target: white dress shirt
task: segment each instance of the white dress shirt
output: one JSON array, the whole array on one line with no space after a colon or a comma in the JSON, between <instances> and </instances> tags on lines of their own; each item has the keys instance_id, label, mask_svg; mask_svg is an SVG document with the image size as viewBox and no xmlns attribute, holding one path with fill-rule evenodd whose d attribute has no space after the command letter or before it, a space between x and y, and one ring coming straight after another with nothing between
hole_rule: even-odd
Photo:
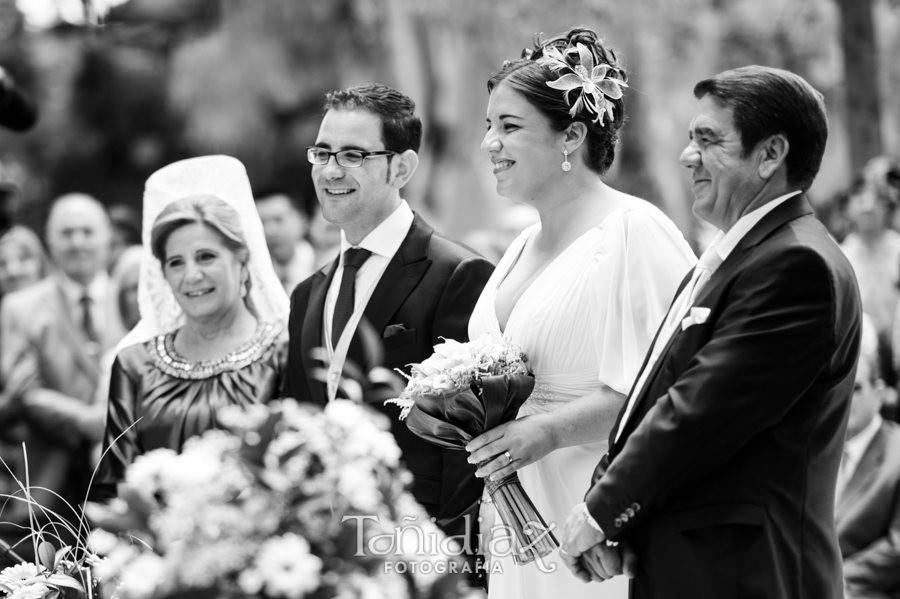
<instances>
[{"instance_id":1,"label":"white dress shirt","mask_svg":"<svg viewBox=\"0 0 900 599\"><path fill-rule=\"evenodd\" d=\"M59 283L64 293L69 311L78 330L83 331L83 309L81 303L82 298L86 295L90 298L90 310L93 327L98 339L103 339L107 328L107 300L109 279L107 273L101 270L86 287L68 277L61 271L57 273Z\"/></svg>"},{"instance_id":2,"label":"white dress shirt","mask_svg":"<svg viewBox=\"0 0 900 599\"><path fill-rule=\"evenodd\" d=\"M404 199L401 204L381 223L373 230L356 246L351 246L342 230L341 235L340 262L327 292L324 313L324 328L325 346L331 358L336 340L331 340L331 332L334 310L340 288L343 271L343 260L344 252L352 247L356 247L368 250L373 253L358 271L354 290L355 310L360 308L370 289L377 285L383 272L400 247L407 235L414 220L414 214Z\"/></svg>"},{"instance_id":3,"label":"white dress shirt","mask_svg":"<svg viewBox=\"0 0 900 599\"><path fill-rule=\"evenodd\" d=\"M619 439L637 400L656 362L671 338L679 329L683 319L693 305L681 296L692 291L695 299L700 287L710 278L708 277L693 290L691 285L687 285L672 304L672 309L664 321L663 328L651 350L650 357L630 396L616 436L616 441ZM710 261L708 255L714 251L718 256L717 264L723 263L745 235L769 213L789 199L802 192L798 190L779 197L743 216L727 232L719 231L713 239L710 245L701 257L699 263L702 264Z\"/></svg>"},{"instance_id":4,"label":"white dress shirt","mask_svg":"<svg viewBox=\"0 0 900 599\"><path fill-rule=\"evenodd\" d=\"M877 413L870 423L862 430L852 437L845 441L844 453L842 461L840 466L840 470L837 496L839 497L852 477L868 447L880 429L884 419Z\"/></svg>"}]
</instances>

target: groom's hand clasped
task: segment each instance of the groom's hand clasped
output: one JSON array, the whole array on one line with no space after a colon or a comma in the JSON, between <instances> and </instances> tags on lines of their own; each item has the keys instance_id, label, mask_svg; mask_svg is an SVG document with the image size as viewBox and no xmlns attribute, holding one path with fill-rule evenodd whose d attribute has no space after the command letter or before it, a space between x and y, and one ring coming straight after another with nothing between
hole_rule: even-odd
<instances>
[{"instance_id":1,"label":"groom's hand clasped","mask_svg":"<svg viewBox=\"0 0 900 599\"><path fill-rule=\"evenodd\" d=\"M607 544L605 535L590 524L587 520L583 503L574 507L566 522L560 554L564 562L577 578L585 582L595 581L600 582L621 574L633 578L636 572L637 561L634 552L626 545L612 546Z\"/></svg>"}]
</instances>

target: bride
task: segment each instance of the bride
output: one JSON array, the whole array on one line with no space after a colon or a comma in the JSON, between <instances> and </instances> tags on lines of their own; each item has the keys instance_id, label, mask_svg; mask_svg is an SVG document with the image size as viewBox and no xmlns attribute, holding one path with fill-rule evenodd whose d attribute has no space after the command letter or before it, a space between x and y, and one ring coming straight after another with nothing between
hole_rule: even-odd
<instances>
[{"instance_id":1,"label":"bride","mask_svg":"<svg viewBox=\"0 0 900 599\"><path fill-rule=\"evenodd\" d=\"M470 339L489 331L518 345L527 355L536 380L534 393L519 411L518 419L479 436L469 444L470 462L490 461L480 467L477 476L501 478L517 470L524 488L558 536L572 507L580 502L593 470L607 448L606 440L645 355L682 278L696 259L676 226L651 204L608 187L601 178L613 162L617 133L624 121L622 93L626 78L615 54L590 29L578 28L534 48L528 58L507 62L488 82L487 133L482 144L494 165L498 194L536 207L541 222L527 229L511 244L480 297L469 323ZM508 552L499 551L490 567L489 598L567 597L626 598L627 579L621 576L598 587L586 586L572 575L555 552L540 562L517 567Z\"/></svg>"}]
</instances>

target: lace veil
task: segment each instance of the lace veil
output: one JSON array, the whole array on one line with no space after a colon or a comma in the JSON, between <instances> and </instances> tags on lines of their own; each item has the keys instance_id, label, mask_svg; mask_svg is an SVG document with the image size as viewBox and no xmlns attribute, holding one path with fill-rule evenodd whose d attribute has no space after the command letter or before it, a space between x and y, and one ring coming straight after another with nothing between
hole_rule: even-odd
<instances>
[{"instance_id":1,"label":"lace veil","mask_svg":"<svg viewBox=\"0 0 900 599\"><path fill-rule=\"evenodd\" d=\"M243 163L232 157L219 155L193 158L173 163L155 172L146 182L143 200L143 219L142 236L143 250L138 290L138 297L141 319L119 344L118 349L150 340L158 335L178 328L184 324L184 315L163 275L161 263L151 254L150 241L153 223L166 205L182 198L198 195L213 195L225 201L238 212L250 255L248 267L251 284L250 296L259 318L265 322L286 324L289 312L289 299L273 268L264 235L263 227L255 206L249 181Z\"/></svg>"}]
</instances>

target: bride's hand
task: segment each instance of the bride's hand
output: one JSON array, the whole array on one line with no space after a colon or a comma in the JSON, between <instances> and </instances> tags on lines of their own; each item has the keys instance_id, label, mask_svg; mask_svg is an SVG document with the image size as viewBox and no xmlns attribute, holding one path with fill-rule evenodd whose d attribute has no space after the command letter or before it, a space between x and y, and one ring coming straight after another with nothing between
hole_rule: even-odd
<instances>
[{"instance_id":1,"label":"bride's hand","mask_svg":"<svg viewBox=\"0 0 900 599\"><path fill-rule=\"evenodd\" d=\"M551 428L544 415L529 415L500 425L473 439L466 448L470 453L468 461L475 464L491 459L476 470L476 477L498 480L513 473L517 470L540 459L555 449Z\"/></svg>"}]
</instances>

